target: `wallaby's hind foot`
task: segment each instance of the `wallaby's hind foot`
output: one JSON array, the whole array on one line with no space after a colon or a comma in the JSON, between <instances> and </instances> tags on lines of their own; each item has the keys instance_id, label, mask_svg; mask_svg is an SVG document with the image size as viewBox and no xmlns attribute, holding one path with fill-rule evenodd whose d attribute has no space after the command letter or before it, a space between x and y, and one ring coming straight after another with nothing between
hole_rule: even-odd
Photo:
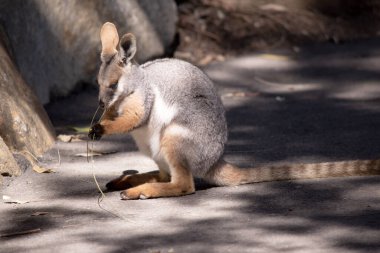
<instances>
[{"instance_id":1,"label":"wallaby's hind foot","mask_svg":"<svg viewBox=\"0 0 380 253\"><path fill-rule=\"evenodd\" d=\"M195 192L195 187L191 184L178 184L170 182L171 183L146 183L130 189L122 191L120 195L121 199L125 200L142 199L154 198L165 197L170 197L181 196L191 194Z\"/></svg>"},{"instance_id":2,"label":"wallaby's hind foot","mask_svg":"<svg viewBox=\"0 0 380 253\"><path fill-rule=\"evenodd\" d=\"M151 172L138 174L128 175L123 175L117 178L112 180L106 184L106 188L111 191L123 190L147 183L162 182L169 182L170 178L168 175L159 171L153 171Z\"/></svg>"}]
</instances>

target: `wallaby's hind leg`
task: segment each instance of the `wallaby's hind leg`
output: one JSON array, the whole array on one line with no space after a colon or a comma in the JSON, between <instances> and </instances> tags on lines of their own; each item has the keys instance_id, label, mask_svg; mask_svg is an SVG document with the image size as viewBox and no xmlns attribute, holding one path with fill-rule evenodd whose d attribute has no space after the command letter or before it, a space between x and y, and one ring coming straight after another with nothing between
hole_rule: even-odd
<instances>
[{"instance_id":1,"label":"wallaby's hind leg","mask_svg":"<svg viewBox=\"0 0 380 253\"><path fill-rule=\"evenodd\" d=\"M144 199L148 198L169 197L180 196L194 193L195 189L193 177L189 169L182 164L186 164L182 160L178 151L175 149L180 147L180 140L172 136L164 136L161 141L161 151L168 165L169 165L171 177L170 182L162 183L146 183L133 188L128 189L122 192L121 193L121 199Z\"/></svg>"},{"instance_id":2,"label":"wallaby's hind leg","mask_svg":"<svg viewBox=\"0 0 380 253\"><path fill-rule=\"evenodd\" d=\"M123 175L117 178L112 180L106 184L107 189L112 191L128 189L129 188L144 184L145 183L166 182L170 182L170 176L166 173L162 171L153 171L151 172L138 174L128 175Z\"/></svg>"}]
</instances>

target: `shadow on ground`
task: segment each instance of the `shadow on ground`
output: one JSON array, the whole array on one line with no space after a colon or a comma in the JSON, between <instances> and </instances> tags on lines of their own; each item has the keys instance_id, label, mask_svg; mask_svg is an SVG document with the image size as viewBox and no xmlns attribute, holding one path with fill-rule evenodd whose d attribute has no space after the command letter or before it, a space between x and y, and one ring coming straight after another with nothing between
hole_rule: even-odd
<instances>
[{"instance_id":1,"label":"shadow on ground","mask_svg":"<svg viewBox=\"0 0 380 253\"><path fill-rule=\"evenodd\" d=\"M63 178L60 185L45 189L48 191L65 192L64 197L57 194L57 198L69 199L74 204L70 207L57 204L49 205L37 209L25 207L3 213L11 222L1 233L40 228L42 233L1 239L5 241L17 241L40 236L48 237L49 233L66 234L73 234L75 240L107 248L107 252L148 252L152 250L187 252L224 252L232 251L247 252L254 250L270 252L301 252L310 251L310 246L329 252L374 252L380 250L379 236L380 206L379 196L366 195L366 191L378 189L379 183L378 178L354 178L347 180L327 180L291 182L279 182L233 188L216 188L198 192L194 195L163 200L136 201L115 203L118 209L112 210L121 213L125 207L131 213L128 220L123 221L98 208L94 204L90 210L82 210L74 203L77 198L89 199L95 202L94 191L88 190L67 189L64 185L72 185L73 179ZM25 245L6 252L18 252L29 248ZM55 247L66 246L74 243L63 240L64 246L55 241ZM84 230L83 228L94 226L99 223L103 228ZM49 214L39 216L30 216L40 210ZM47 248L44 244L33 249L37 251ZM113 195L108 201L114 202L117 198ZM163 214L156 209L167 209ZM172 214L168 215L172 210L176 211ZM113 226L103 225L108 223Z\"/></svg>"}]
</instances>

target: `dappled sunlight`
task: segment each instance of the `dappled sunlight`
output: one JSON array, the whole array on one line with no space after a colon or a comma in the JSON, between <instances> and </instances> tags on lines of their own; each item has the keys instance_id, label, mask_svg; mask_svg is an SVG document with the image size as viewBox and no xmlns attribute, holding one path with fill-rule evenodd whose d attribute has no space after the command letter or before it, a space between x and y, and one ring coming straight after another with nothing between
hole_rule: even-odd
<instances>
[{"instance_id":1,"label":"dappled sunlight","mask_svg":"<svg viewBox=\"0 0 380 253\"><path fill-rule=\"evenodd\" d=\"M367 83L361 83L360 86L356 85L342 85L341 87L337 87L332 93L329 97L330 98L345 100L362 101L367 101L378 99L380 99L380 83L378 82L369 82Z\"/></svg>"},{"instance_id":2,"label":"dappled sunlight","mask_svg":"<svg viewBox=\"0 0 380 253\"><path fill-rule=\"evenodd\" d=\"M284 54L259 54L237 58L226 63L210 65L205 70L211 78L218 83L222 93L237 91L257 93L256 97L240 99L241 106L255 100L259 99L261 95L284 96L285 100L289 96L298 99L305 97L309 99L331 99L357 101L370 101L380 99L380 93L378 65L380 52L375 39L368 42L372 47L361 48L354 45L354 49L348 52L345 48L353 47L352 43L335 48L329 45L316 47L304 48L293 57L289 57ZM235 101L236 106L240 105Z\"/></svg>"},{"instance_id":3,"label":"dappled sunlight","mask_svg":"<svg viewBox=\"0 0 380 253\"><path fill-rule=\"evenodd\" d=\"M287 70L296 68L300 65L290 56L278 54L256 54L258 55L246 56L237 58L230 61L225 64L232 70L242 69L243 70L253 70L251 69L260 70L265 70L269 69L278 70Z\"/></svg>"},{"instance_id":4,"label":"dappled sunlight","mask_svg":"<svg viewBox=\"0 0 380 253\"><path fill-rule=\"evenodd\" d=\"M260 78L256 77L254 79L255 83L256 81L257 90L262 93L275 93L279 95L290 94L294 94L304 92L302 93L315 91L320 90L322 85L321 84L305 83L279 83L269 82Z\"/></svg>"},{"instance_id":5,"label":"dappled sunlight","mask_svg":"<svg viewBox=\"0 0 380 253\"><path fill-rule=\"evenodd\" d=\"M40 228L41 232L22 237L25 245L37 238L58 241L52 245L68 250L82 244L90 243L89 249L100 250L104 252L119 252L123 251L144 252L148 250L159 250L166 252L173 248L183 252L199 252L206 248L212 253L231 251L248 252L254 250L258 252L317 252L322 249L328 252L332 250L345 251L355 248L359 252L366 252L366 249L380 249L378 241L378 202L374 202L374 196L355 197L357 191L367 192L377 186L379 181L374 177L344 179L307 180L288 182L274 182L231 187L218 187L200 191L184 197L133 201L119 201L118 192L106 193L106 199L100 204L112 214L97 207L97 189L89 176L60 176L59 181L49 180L44 186L53 198L13 207L9 206L1 212L5 215L15 217L13 223L3 224L0 230L1 234L29 229ZM38 243L33 243L33 250L40 251L50 244L40 239ZM30 216L37 212L47 212L43 215ZM106 180L105 176L99 176L99 181ZM17 250L25 250L20 244ZM69 200L70 206L64 205Z\"/></svg>"},{"instance_id":6,"label":"dappled sunlight","mask_svg":"<svg viewBox=\"0 0 380 253\"><path fill-rule=\"evenodd\" d=\"M0 215L10 221L0 223L0 235L39 228L38 232L17 237L1 237L3 250L10 252L59 250L63 252L74 252L79 248L89 252L207 252L211 253L228 252L371 252L380 251L379 232L380 223L379 176L271 182L229 187L215 187L195 178L196 193L180 197L130 201L121 201L119 191L105 192L105 199L101 200L94 174L102 190L110 180L125 174L158 170L153 160L141 154L129 135L106 136L99 141L87 141L87 134L84 130L73 142L59 142L39 160L45 167L54 169L55 173L39 174L29 169L21 177L9 182L2 194L28 202L23 204L0 204ZM225 148L225 160L241 168L294 163L313 163L378 158L380 151L380 137L378 133L380 124L380 73L377 69L380 51L375 43L372 49L357 48L348 53L343 44L342 49L304 48L291 53L256 54L205 67L205 71L215 83L226 109L229 138ZM53 120L63 133L73 126L87 126L97 102L95 89L87 89L69 98L55 101L47 108ZM144 15L150 43L162 43L162 39L142 6L135 0L129 4L137 9L136 15ZM371 61L365 62L365 55L374 56ZM87 154L91 155L92 150L98 154L88 159ZM141 33L137 25L133 32ZM81 110L75 108L82 103Z\"/></svg>"}]
</instances>

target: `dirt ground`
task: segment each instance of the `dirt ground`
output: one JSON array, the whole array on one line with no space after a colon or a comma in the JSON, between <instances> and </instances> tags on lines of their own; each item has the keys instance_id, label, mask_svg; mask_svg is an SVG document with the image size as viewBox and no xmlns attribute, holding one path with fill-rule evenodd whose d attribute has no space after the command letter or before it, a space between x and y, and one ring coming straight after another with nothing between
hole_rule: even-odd
<instances>
[{"instance_id":1,"label":"dirt ground","mask_svg":"<svg viewBox=\"0 0 380 253\"><path fill-rule=\"evenodd\" d=\"M214 61L222 61L227 58L257 51L267 51L287 47L297 51L299 46L319 42L330 42L336 44L363 38L378 36L380 24L380 3L371 0L361 1L342 1L338 0L328 1L321 0L317 1L311 0L304 1L290 0L279 1L257 0L253 1L247 0L228 1L224 0L195 0L185 1L177 0L179 13L178 29L179 33L179 44L174 56L202 66Z\"/></svg>"}]
</instances>

